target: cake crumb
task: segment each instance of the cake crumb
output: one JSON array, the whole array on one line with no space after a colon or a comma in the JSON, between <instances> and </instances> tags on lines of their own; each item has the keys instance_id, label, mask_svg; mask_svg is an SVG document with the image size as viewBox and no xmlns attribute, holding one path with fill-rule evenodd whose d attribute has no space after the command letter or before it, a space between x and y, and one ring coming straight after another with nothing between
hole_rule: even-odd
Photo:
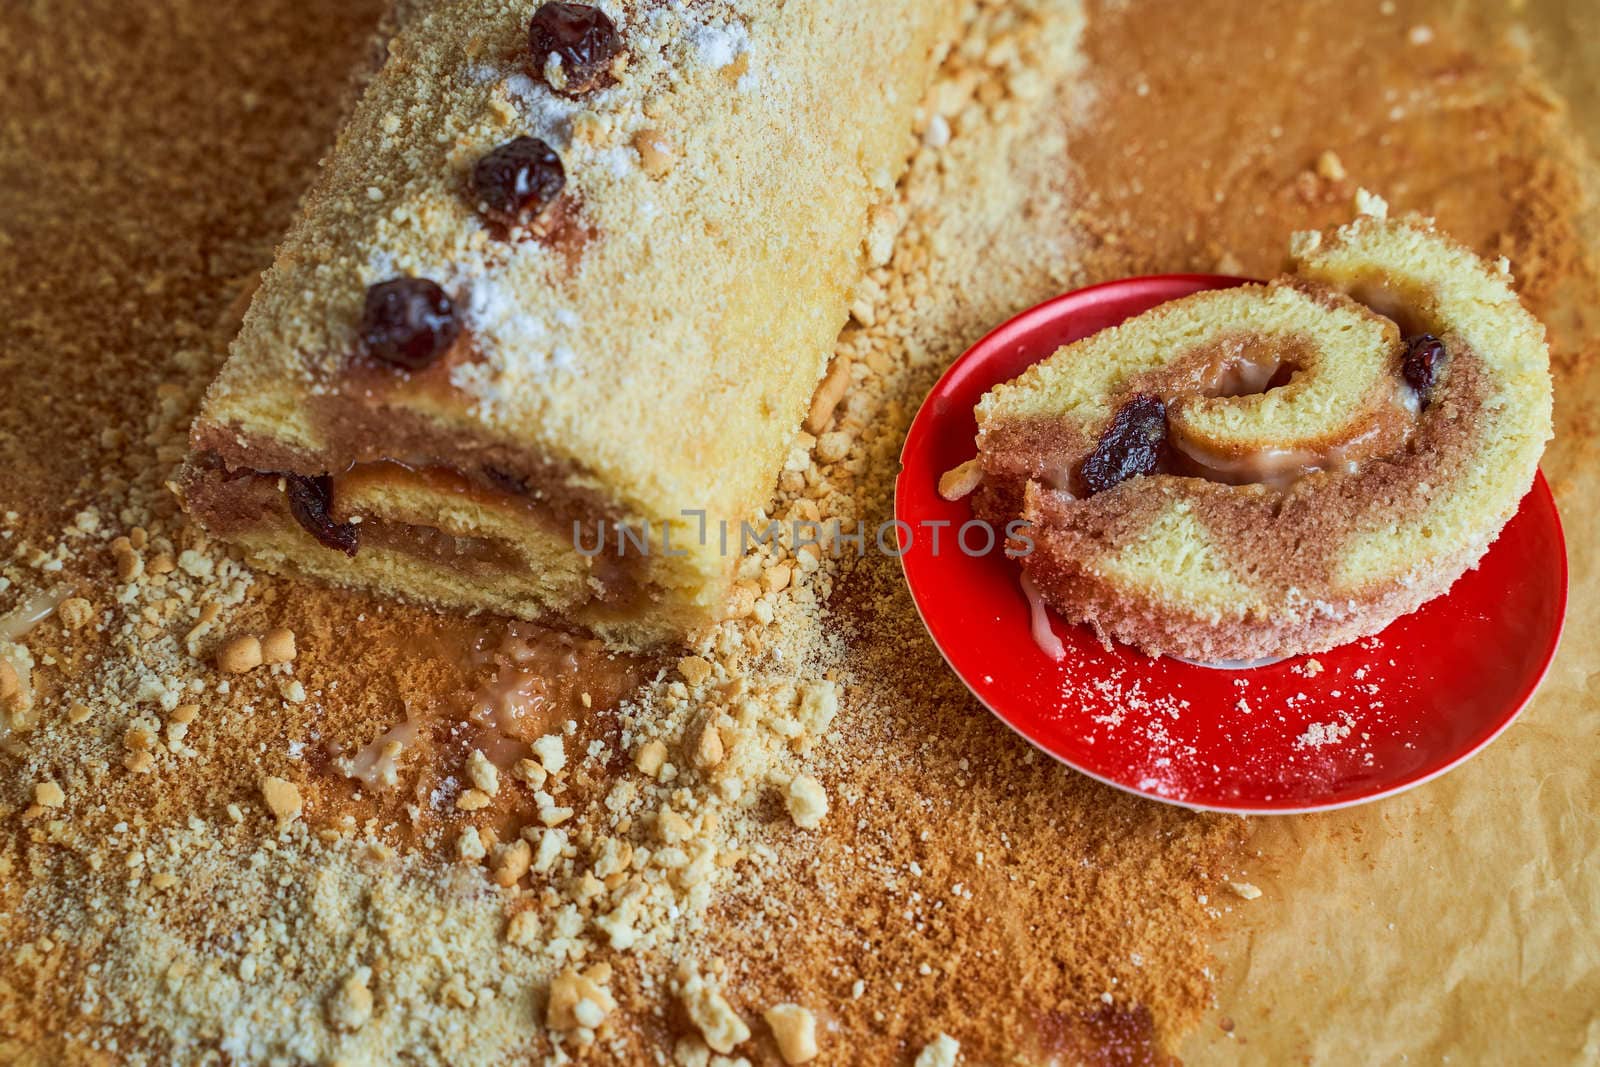
<instances>
[{"instance_id":1,"label":"cake crumb","mask_svg":"<svg viewBox=\"0 0 1600 1067\"><path fill-rule=\"evenodd\" d=\"M352 1032L360 1030L371 1017L373 1006L373 998L369 988L370 970L366 968L359 968L348 977L328 1000L326 1010L330 1026L337 1031Z\"/></svg>"},{"instance_id":2,"label":"cake crumb","mask_svg":"<svg viewBox=\"0 0 1600 1067\"><path fill-rule=\"evenodd\" d=\"M606 986L611 974L610 967L605 964L597 964L580 973L570 968L556 977L551 983L545 1016L546 1026L551 1030L564 1033L587 1031L587 1037L592 1040L593 1034L607 1015L616 1008L616 1003Z\"/></svg>"},{"instance_id":3,"label":"cake crumb","mask_svg":"<svg viewBox=\"0 0 1600 1067\"><path fill-rule=\"evenodd\" d=\"M661 740L652 740L639 747L635 757L635 765L640 772L652 778L656 777L660 772L665 762L667 753L666 745Z\"/></svg>"},{"instance_id":4,"label":"cake crumb","mask_svg":"<svg viewBox=\"0 0 1600 1067\"><path fill-rule=\"evenodd\" d=\"M504 888L514 885L526 874L532 864L532 849L527 841L520 838L508 844L495 847L492 877L496 884Z\"/></svg>"},{"instance_id":5,"label":"cake crumb","mask_svg":"<svg viewBox=\"0 0 1600 1067\"><path fill-rule=\"evenodd\" d=\"M512 775L534 790L541 790L547 782L549 776L543 765L535 760L527 758L522 758L512 767Z\"/></svg>"},{"instance_id":6,"label":"cake crumb","mask_svg":"<svg viewBox=\"0 0 1600 1067\"><path fill-rule=\"evenodd\" d=\"M890 262L901 227L901 217L892 205L880 204L870 209L868 217L868 232L865 244L869 266L876 268L884 266Z\"/></svg>"},{"instance_id":7,"label":"cake crumb","mask_svg":"<svg viewBox=\"0 0 1600 1067\"><path fill-rule=\"evenodd\" d=\"M1316 164L1316 171L1319 176L1328 181L1333 182L1343 181L1347 176L1346 170L1339 156L1331 150L1325 150L1318 157Z\"/></svg>"},{"instance_id":8,"label":"cake crumb","mask_svg":"<svg viewBox=\"0 0 1600 1067\"><path fill-rule=\"evenodd\" d=\"M94 618L94 608L88 600L80 597L72 597L63 601L58 609L58 615L62 622L68 629L75 630L80 629L89 623Z\"/></svg>"},{"instance_id":9,"label":"cake crumb","mask_svg":"<svg viewBox=\"0 0 1600 1067\"><path fill-rule=\"evenodd\" d=\"M492 761L488 759L480 749L474 749L468 758L466 771L468 779L473 783L474 787L490 798L498 794L499 780L498 770Z\"/></svg>"},{"instance_id":10,"label":"cake crumb","mask_svg":"<svg viewBox=\"0 0 1600 1067\"><path fill-rule=\"evenodd\" d=\"M836 409L844 398L851 383L852 360L843 353L835 356L827 374L815 392L805 425L807 430L815 435L820 435L827 429Z\"/></svg>"},{"instance_id":11,"label":"cake crumb","mask_svg":"<svg viewBox=\"0 0 1600 1067\"><path fill-rule=\"evenodd\" d=\"M263 664L263 652L260 640L252 635L238 635L226 641L218 650L216 660L218 669L227 674L243 674L252 671Z\"/></svg>"},{"instance_id":12,"label":"cake crumb","mask_svg":"<svg viewBox=\"0 0 1600 1067\"><path fill-rule=\"evenodd\" d=\"M914 1067L955 1067L959 1057L959 1042L945 1033L941 1032L921 1050L914 1061Z\"/></svg>"},{"instance_id":13,"label":"cake crumb","mask_svg":"<svg viewBox=\"0 0 1600 1067\"><path fill-rule=\"evenodd\" d=\"M541 923L538 912L530 909L515 913L506 924L505 939L508 943L520 947L526 947L535 943L540 933Z\"/></svg>"},{"instance_id":14,"label":"cake crumb","mask_svg":"<svg viewBox=\"0 0 1600 1067\"><path fill-rule=\"evenodd\" d=\"M710 678L712 671L711 663L699 655L692 655L680 659L678 663L678 671L691 686L699 686Z\"/></svg>"},{"instance_id":15,"label":"cake crumb","mask_svg":"<svg viewBox=\"0 0 1600 1067\"><path fill-rule=\"evenodd\" d=\"M34 790L34 802L42 808L61 808L65 802L65 794L60 785L53 781L43 781L36 784Z\"/></svg>"},{"instance_id":16,"label":"cake crumb","mask_svg":"<svg viewBox=\"0 0 1600 1067\"><path fill-rule=\"evenodd\" d=\"M294 784L280 777L268 776L261 780L260 791L269 811L277 821L278 828L281 832L302 815L302 799L298 787Z\"/></svg>"},{"instance_id":17,"label":"cake crumb","mask_svg":"<svg viewBox=\"0 0 1600 1067\"><path fill-rule=\"evenodd\" d=\"M695 766L701 770L711 770L721 764L725 757L726 749L719 729L709 716L704 716L691 733L691 757Z\"/></svg>"},{"instance_id":18,"label":"cake crumb","mask_svg":"<svg viewBox=\"0 0 1600 1067\"><path fill-rule=\"evenodd\" d=\"M815 829L820 826L828 810L827 795L821 783L809 775L801 774L791 779L785 795L786 807L795 824L803 829Z\"/></svg>"},{"instance_id":19,"label":"cake crumb","mask_svg":"<svg viewBox=\"0 0 1600 1067\"><path fill-rule=\"evenodd\" d=\"M1357 190L1354 199L1355 212L1360 215L1381 219L1387 218L1388 212L1388 205L1385 199L1363 188Z\"/></svg>"},{"instance_id":20,"label":"cake crumb","mask_svg":"<svg viewBox=\"0 0 1600 1067\"><path fill-rule=\"evenodd\" d=\"M476 827L470 826L464 829L457 838L456 847L457 856L464 861L472 862L481 861L487 854L487 850Z\"/></svg>"},{"instance_id":21,"label":"cake crumb","mask_svg":"<svg viewBox=\"0 0 1600 1067\"><path fill-rule=\"evenodd\" d=\"M961 500L976 490L982 482L982 470L977 457L966 461L942 475L939 480L938 487L939 495L946 500L953 502Z\"/></svg>"},{"instance_id":22,"label":"cake crumb","mask_svg":"<svg viewBox=\"0 0 1600 1067\"><path fill-rule=\"evenodd\" d=\"M648 177L661 178L671 173L677 162L677 152L668 138L655 129L647 128L639 130L633 137L633 146L640 156L641 168Z\"/></svg>"},{"instance_id":23,"label":"cake crumb","mask_svg":"<svg viewBox=\"0 0 1600 1067\"><path fill-rule=\"evenodd\" d=\"M0 656L0 707L8 711L25 710L27 692L24 687L21 675L13 664L4 656Z\"/></svg>"},{"instance_id":24,"label":"cake crumb","mask_svg":"<svg viewBox=\"0 0 1600 1067\"><path fill-rule=\"evenodd\" d=\"M717 988L708 983L699 973L691 968L680 973L680 996L687 1014L699 1030L707 1045L716 1052L727 1054L751 1036L749 1028Z\"/></svg>"},{"instance_id":25,"label":"cake crumb","mask_svg":"<svg viewBox=\"0 0 1600 1067\"><path fill-rule=\"evenodd\" d=\"M792 578L792 566L786 562L780 562L764 569L762 573L762 586L767 593L775 593L781 591L789 586Z\"/></svg>"},{"instance_id":26,"label":"cake crumb","mask_svg":"<svg viewBox=\"0 0 1600 1067\"><path fill-rule=\"evenodd\" d=\"M117 576L120 581L128 583L136 582L144 573L144 561L127 537L119 537L112 542L111 549Z\"/></svg>"},{"instance_id":27,"label":"cake crumb","mask_svg":"<svg viewBox=\"0 0 1600 1067\"><path fill-rule=\"evenodd\" d=\"M818 437L815 453L818 460L823 463L835 463L847 458L853 443L849 434L841 431L828 431Z\"/></svg>"},{"instance_id":28,"label":"cake crumb","mask_svg":"<svg viewBox=\"0 0 1600 1067\"><path fill-rule=\"evenodd\" d=\"M541 737L533 743L531 747L540 764L549 775L559 774L566 765L563 737L558 733L550 733Z\"/></svg>"},{"instance_id":29,"label":"cake crumb","mask_svg":"<svg viewBox=\"0 0 1600 1067\"><path fill-rule=\"evenodd\" d=\"M1248 901L1257 899L1262 895L1262 891L1252 883L1228 881L1227 884L1232 891L1241 898Z\"/></svg>"},{"instance_id":30,"label":"cake crumb","mask_svg":"<svg viewBox=\"0 0 1600 1067\"><path fill-rule=\"evenodd\" d=\"M293 631L287 628L279 627L270 630L260 638L260 649L263 663L273 665L289 663L295 659L297 654L296 640Z\"/></svg>"},{"instance_id":31,"label":"cake crumb","mask_svg":"<svg viewBox=\"0 0 1600 1067\"><path fill-rule=\"evenodd\" d=\"M811 1011L797 1004L781 1003L767 1009L763 1016L772 1032L774 1040L785 1063L790 1064L802 1064L814 1059L819 1052L816 1036L816 1017Z\"/></svg>"}]
</instances>

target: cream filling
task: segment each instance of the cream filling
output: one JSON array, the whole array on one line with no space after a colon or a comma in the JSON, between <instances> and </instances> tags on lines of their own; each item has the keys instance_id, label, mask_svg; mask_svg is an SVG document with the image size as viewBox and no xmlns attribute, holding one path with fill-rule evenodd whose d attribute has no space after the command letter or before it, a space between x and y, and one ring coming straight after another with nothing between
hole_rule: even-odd
<instances>
[{"instance_id":1,"label":"cream filling","mask_svg":"<svg viewBox=\"0 0 1600 1067\"><path fill-rule=\"evenodd\" d=\"M400 551L445 568L460 568L471 573L516 575L528 572L529 564L515 544L497 537L455 532L438 526L370 512L359 505L347 512L340 499L356 488L421 485L430 492L464 494L486 505L517 509L551 532L560 530L554 513L541 495L486 487L453 467L414 466L391 459L355 465L334 477L334 514L360 526L361 545ZM575 554L580 530L598 523L602 533L597 552L586 557L593 601L629 610L642 600L648 564L642 554L626 554L609 522L593 517L572 532Z\"/></svg>"},{"instance_id":2,"label":"cream filling","mask_svg":"<svg viewBox=\"0 0 1600 1067\"><path fill-rule=\"evenodd\" d=\"M1174 427L1169 429L1169 445L1192 465L1192 474L1216 482L1233 485L1260 484L1285 492L1302 478L1314 473L1327 472L1352 475L1360 470L1364 462L1375 455L1385 435L1383 422L1375 421L1366 431L1338 443L1319 447L1291 447L1267 446L1241 451L1234 448L1218 449ZM1416 416L1397 394L1394 410L1405 420L1405 432L1400 443L1410 438ZM1409 393L1406 388L1396 393Z\"/></svg>"},{"instance_id":3,"label":"cream filling","mask_svg":"<svg viewBox=\"0 0 1600 1067\"><path fill-rule=\"evenodd\" d=\"M37 594L0 619L0 642L21 642L35 626L49 618L70 595L70 590L64 587L54 589Z\"/></svg>"},{"instance_id":4,"label":"cream filling","mask_svg":"<svg viewBox=\"0 0 1600 1067\"><path fill-rule=\"evenodd\" d=\"M1022 590L1029 604L1031 634L1035 644L1052 662L1061 663L1066 657L1065 645L1052 630L1046 605L1041 593L1029 575L1023 572L1020 580Z\"/></svg>"},{"instance_id":5,"label":"cream filling","mask_svg":"<svg viewBox=\"0 0 1600 1067\"><path fill-rule=\"evenodd\" d=\"M1233 442L1221 447L1185 431L1181 423L1168 420L1168 445L1185 459L1190 470L1180 472L1228 485L1261 484L1285 492L1304 476L1324 472L1352 475L1359 471L1362 463L1386 444L1384 430L1394 421L1403 426L1400 444L1410 438L1421 405L1412 390L1401 382L1396 388L1390 411L1380 413L1366 430L1333 443L1272 445L1242 450ZM1259 395L1273 388L1273 383L1285 384L1300 369L1267 351L1247 347L1244 354L1232 356L1209 367L1198 383L1200 395L1210 398ZM1182 403L1183 396L1166 398L1169 409Z\"/></svg>"},{"instance_id":6,"label":"cream filling","mask_svg":"<svg viewBox=\"0 0 1600 1067\"><path fill-rule=\"evenodd\" d=\"M413 744L418 737L419 727L415 719L409 717L350 756L336 758L335 765L344 776L360 781L369 788L386 789L394 787L398 781L399 758L407 747Z\"/></svg>"}]
</instances>

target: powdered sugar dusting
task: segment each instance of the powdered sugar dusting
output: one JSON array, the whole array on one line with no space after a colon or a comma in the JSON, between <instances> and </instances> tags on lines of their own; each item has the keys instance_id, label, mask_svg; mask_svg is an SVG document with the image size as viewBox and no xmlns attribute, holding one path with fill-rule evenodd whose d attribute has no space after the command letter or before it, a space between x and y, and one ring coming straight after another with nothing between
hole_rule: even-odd
<instances>
[{"instance_id":1,"label":"powdered sugar dusting","mask_svg":"<svg viewBox=\"0 0 1600 1067\"><path fill-rule=\"evenodd\" d=\"M500 86L501 91L517 106L527 125L527 132L542 139L559 150L570 145L572 118L580 108L580 102L557 95L525 73L520 71L506 75Z\"/></svg>"}]
</instances>

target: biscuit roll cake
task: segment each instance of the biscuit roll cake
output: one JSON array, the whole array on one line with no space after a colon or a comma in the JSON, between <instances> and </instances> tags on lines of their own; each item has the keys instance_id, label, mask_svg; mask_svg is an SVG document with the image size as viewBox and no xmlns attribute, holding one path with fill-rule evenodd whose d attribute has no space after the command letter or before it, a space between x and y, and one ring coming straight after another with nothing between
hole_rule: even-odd
<instances>
[{"instance_id":1,"label":"biscuit roll cake","mask_svg":"<svg viewBox=\"0 0 1600 1067\"><path fill-rule=\"evenodd\" d=\"M411 5L266 275L192 431L192 453L178 487L187 508L208 530L239 543L253 562L432 604L584 625L628 646L667 641L724 611L736 551L722 546L765 506L862 272L869 211L891 191L911 152L914 114L961 13L952 0L748 0L582 4L453 0Z\"/></svg>"},{"instance_id":2,"label":"biscuit roll cake","mask_svg":"<svg viewBox=\"0 0 1600 1067\"><path fill-rule=\"evenodd\" d=\"M1487 265L1421 219L1389 220L1382 202L1368 197L1365 214L1343 227L1295 237L1295 272L1269 284L1210 291L1174 301L1066 347L985 396L979 406L977 513L998 524L1021 516L1031 524L1031 551L1021 559L1030 590L1065 616L1150 652L1210 661L1248 660L1324 650L1375 632L1444 591L1479 560L1528 492L1552 429L1551 384L1544 328L1520 305L1505 265Z\"/></svg>"}]
</instances>

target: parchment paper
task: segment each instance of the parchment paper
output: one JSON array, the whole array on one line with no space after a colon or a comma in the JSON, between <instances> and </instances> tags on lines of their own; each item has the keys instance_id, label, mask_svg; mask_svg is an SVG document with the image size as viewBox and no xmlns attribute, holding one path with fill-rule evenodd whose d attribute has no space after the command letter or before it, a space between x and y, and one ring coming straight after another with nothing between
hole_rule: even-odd
<instances>
[{"instance_id":1,"label":"parchment paper","mask_svg":"<svg viewBox=\"0 0 1600 1067\"><path fill-rule=\"evenodd\" d=\"M1556 379L1558 436L1542 465L1556 492L1568 542L1572 594L1563 645L1543 689L1510 731L1467 766L1399 798L1327 815L1257 820L1247 873L1264 895L1250 902L1233 896L1230 934L1219 947L1218 1010L1184 1045L1189 1063L1595 1063L1600 1061L1600 766L1594 754L1600 728L1600 475L1600 292L1572 292L1570 307L1550 323L1560 363ZM1596 184L1595 151L1600 139L1600 6L1579 1L1536 5L1529 13L1536 54L1587 140L1590 193ZM1589 248L1600 249L1592 206L1584 223Z\"/></svg>"}]
</instances>

